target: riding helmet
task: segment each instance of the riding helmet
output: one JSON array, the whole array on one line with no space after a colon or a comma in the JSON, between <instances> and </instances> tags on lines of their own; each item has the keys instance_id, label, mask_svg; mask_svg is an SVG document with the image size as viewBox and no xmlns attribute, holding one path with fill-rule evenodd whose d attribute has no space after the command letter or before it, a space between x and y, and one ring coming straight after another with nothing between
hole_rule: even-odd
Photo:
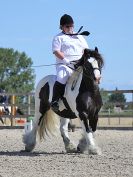
<instances>
[{"instance_id":1,"label":"riding helmet","mask_svg":"<svg viewBox=\"0 0 133 177\"><path fill-rule=\"evenodd\" d=\"M73 24L74 23L73 18L69 15L65 14L61 17L60 22L60 26L61 26L68 24Z\"/></svg>"}]
</instances>

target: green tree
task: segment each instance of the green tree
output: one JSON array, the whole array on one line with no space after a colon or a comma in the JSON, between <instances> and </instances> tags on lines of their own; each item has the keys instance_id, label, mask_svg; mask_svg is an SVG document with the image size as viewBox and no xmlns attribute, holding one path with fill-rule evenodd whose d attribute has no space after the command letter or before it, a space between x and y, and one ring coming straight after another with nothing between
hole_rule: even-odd
<instances>
[{"instance_id":1,"label":"green tree","mask_svg":"<svg viewBox=\"0 0 133 177\"><path fill-rule=\"evenodd\" d=\"M122 108L124 107L126 100L125 95L122 93L117 91L119 90L116 88L116 92L112 93L111 94L108 90L108 92L103 89L100 90L102 98L103 103L103 107L102 108L106 110L110 108L111 109L113 109L115 105L116 106L120 106Z\"/></svg>"},{"instance_id":2,"label":"green tree","mask_svg":"<svg viewBox=\"0 0 133 177\"><path fill-rule=\"evenodd\" d=\"M33 91L34 87L35 77L34 70L31 68L32 62L31 58L27 57L27 56L24 51L21 53L17 51L13 51L15 50L11 48L0 48L0 88L4 89L6 92L15 93L25 93Z\"/></svg>"},{"instance_id":3,"label":"green tree","mask_svg":"<svg viewBox=\"0 0 133 177\"><path fill-rule=\"evenodd\" d=\"M108 108L113 109L113 104L109 102L109 93L102 88L101 88L100 92L102 97L103 104L102 108L103 110L107 110L110 109Z\"/></svg>"},{"instance_id":4,"label":"green tree","mask_svg":"<svg viewBox=\"0 0 133 177\"><path fill-rule=\"evenodd\" d=\"M118 93L116 88L116 92L111 94L109 97L109 102L114 104L114 106L118 106L122 108L124 108L124 107L126 100L125 95L123 93L119 92Z\"/></svg>"},{"instance_id":5,"label":"green tree","mask_svg":"<svg viewBox=\"0 0 133 177\"><path fill-rule=\"evenodd\" d=\"M106 92L102 87L100 91L103 103L104 104L108 102L109 98L108 92Z\"/></svg>"}]
</instances>

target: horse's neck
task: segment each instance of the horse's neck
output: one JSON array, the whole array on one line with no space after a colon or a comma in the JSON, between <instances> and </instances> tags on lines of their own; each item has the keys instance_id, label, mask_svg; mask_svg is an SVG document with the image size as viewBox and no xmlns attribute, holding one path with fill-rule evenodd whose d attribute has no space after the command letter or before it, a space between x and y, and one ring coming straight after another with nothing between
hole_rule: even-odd
<instances>
[{"instance_id":1,"label":"horse's neck","mask_svg":"<svg viewBox=\"0 0 133 177\"><path fill-rule=\"evenodd\" d=\"M95 95L99 92L99 88L97 84L95 82L91 77L92 76L87 75L83 73L81 85L81 89L85 91L88 91Z\"/></svg>"}]
</instances>

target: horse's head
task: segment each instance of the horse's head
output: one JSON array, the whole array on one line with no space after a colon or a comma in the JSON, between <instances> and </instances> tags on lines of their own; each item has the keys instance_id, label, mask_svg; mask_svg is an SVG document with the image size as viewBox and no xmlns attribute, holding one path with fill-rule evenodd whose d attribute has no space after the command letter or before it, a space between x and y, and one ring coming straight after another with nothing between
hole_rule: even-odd
<instances>
[{"instance_id":1,"label":"horse's head","mask_svg":"<svg viewBox=\"0 0 133 177\"><path fill-rule=\"evenodd\" d=\"M95 79L94 70L97 69L101 72L102 66L103 68L104 63L103 59L101 55L98 51L98 49L99 48L95 47L95 50L87 49L85 49L83 54L81 58L76 65L76 67L82 66L83 67L83 71L85 75L93 79ZM98 68L96 68L92 67L92 65L90 61L90 58L92 58L97 61L98 65Z\"/></svg>"},{"instance_id":2,"label":"horse's head","mask_svg":"<svg viewBox=\"0 0 133 177\"><path fill-rule=\"evenodd\" d=\"M87 49L84 50L84 53L81 59L79 60L81 60L83 65L82 66L86 64L90 58L95 58L93 59L97 60L99 69L101 70L104 64L104 63L103 59L101 55L98 51L98 49L99 48L95 47L95 50Z\"/></svg>"}]
</instances>

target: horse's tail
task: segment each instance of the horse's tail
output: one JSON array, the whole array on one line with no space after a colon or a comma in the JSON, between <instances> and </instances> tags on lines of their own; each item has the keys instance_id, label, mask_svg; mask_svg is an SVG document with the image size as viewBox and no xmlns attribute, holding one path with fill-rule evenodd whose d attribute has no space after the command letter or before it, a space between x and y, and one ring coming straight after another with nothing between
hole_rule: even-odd
<instances>
[{"instance_id":1,"label":"horse's tail","mask_svg":"<svg viewBox=\"0 0 133 177\"><path fill-rule=\"evenodd\" d=\"M52 109L49 109L44 115L41 119L40 124L39 122L38 133L40 137L40 141L43 137L44 139L46 135L49 135L49 133L53 135L56 135L58 131L56 130L59 130L59 120L60 122L59 116L52 111Z\"/></svg>"}]
</instances>

